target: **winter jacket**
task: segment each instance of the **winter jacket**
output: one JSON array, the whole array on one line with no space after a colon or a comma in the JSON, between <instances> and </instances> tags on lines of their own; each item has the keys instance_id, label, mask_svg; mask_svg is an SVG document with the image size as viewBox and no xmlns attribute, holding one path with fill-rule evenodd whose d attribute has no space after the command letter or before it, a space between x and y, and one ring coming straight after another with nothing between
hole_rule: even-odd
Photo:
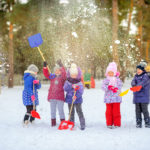
<instances>
[{"instance_id":1,"label":"winter jacket","mask_svg":"<svg viewBox=\"0 0 150 150\"><path fill-rule=\"evenodd\" d=\"M133 95L133 103L149 103L150 97L149 99L150 94L149 96L150 92L149 94L150 85L150 81L149 77L146 72L144 72L140 75L138 75L136 74L131 83L132 86L137 86L141 85L142 87L142 89L140 91L136 92L133 93L134 97Z\"/></svg>"},{"instance_id":2,"label":"winter jacket","mask_svg":"<svg viewBox=\"0 0 150 150\"><path fill-rule=\"evenodd\" d=\"M82 97L84 90L83 83L81 81L82 72L79 66L78 68L78 74L76 79L71 78L70 76L70 72L68 69L67 74L67 80L64 85L64 90L66 91L66 95L65 102L69 104L73 103L72 102L73 97L74 93L74 89L72 87L73 84L75 84L79 86L79 90L77 90L76 95L77 99L75 100L74 104L81 103L83 102L83 98Z\"/></svg>"},{"instance_id":3,"label":"winter jacket","mask_svg":"<svg viewBox=\"0 0 150 150\"><path fill-rule=\"evenodd\" d=\"M66 98L65 102L71 104L72 102L73 97L74 93L74 89L72 87L73 83L72 83L67 80L64 85L64 89L66 92ZM76 95L75 95L77 98L74 103L74 104L81 103L83 102L83 98L82 97L84 90L84 88L82 82L81 81L75 84L78 85L80 87L78 91L77 89Z\"/></svg>"},{"instance_id":4,"label":"winter jacket","mask_svg":"<svg viewBox=\"0 0 150 150\"><path fill-rule=\"evenodd\" d=\"M108 89L109 83L109 79L106 78L104 79L102 84L102 88L105 92L104 99L104 103L121 103L122 101L122 99L119 95L119 90L120 92L123 84L121 80L120 81L119 77L116 77L116 83L117 81L116 86L118 88L118 92L117 93L113 93L113 91L109 90Z\"/></svg>"},{"instance_id":5,"label":"winter jacket","mask_svg":"<svg viewBox=\"0 0 150 150\"><path fill-rule=\"evenodd\" d=\"M33 103L31 99L31 96L34 95L35 95L35 105L39 105L38 93L37 89L40 89L41 87L41 83L37 84L34 85L34 93L33 90L33 81L37 79L33 76L32 75L30 72L26 71L24 74L24 79L23 77L24 81L24 88L22 97L23 99L23 103L25 106L29 105L33 105Z\"/></svg>"},{"instance_id":6,"label":"winter jacket","mask_svg":"<svg viewBox=\"0 0 150 150\"><path fill-rule=\"evenodd\" d=\"M65 101L64 91L63 87L66 79L66 72L64 67L63 67L60 69L61 73L61 75L59 76L54 77L56 78L50 78L51 73L50 75L48 71L48 70L45 66L43 69L43 73L46 78L50 80L50 86L48 96L48 101L50 101L52 99L60 100L61 101Z\"/></svg>"}]
</instances>

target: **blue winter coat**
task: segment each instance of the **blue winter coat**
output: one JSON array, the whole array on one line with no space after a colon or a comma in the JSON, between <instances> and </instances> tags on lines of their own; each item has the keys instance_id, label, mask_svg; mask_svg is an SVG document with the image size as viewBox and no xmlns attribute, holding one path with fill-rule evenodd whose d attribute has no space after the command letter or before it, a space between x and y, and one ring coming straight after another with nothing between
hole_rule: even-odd
<instances>
[{"instance_id":1,"label":"blue winter coat","mask_svg":"<svg viewBox=\"0 0 150 150\"><path fill-rule=\"evenodd\" d=\"M138 75L136 74L131 83L132 86L137 86L141 85L142 87L142 89L138 92L134 92L133 101L134 105L136 103L149 103L150 98L149 97L150 80L149 77L146 72L144 72L140 75Z\"/></svg>"},{"instance_id":2,"label":"blue winter coat","mask_svg":"<svg viewBox=\"0 0 150 150\"><path fill-rule=\"evenodd\" d=\"M25 73L24 76L24 88L22 97L23 99L23 103L25 106L28 105L33 105L33 103L31 99L31 96L34 95L35 95L35 105L39 105L38 94L37 88L38 89L42 88L41 87L41 83L37 84L34 85L34 88L35 90L33 94L33 81L37 79L30 74L32 73Z\"/></svg>"},{"instance_id":3,"label":"blue winter coat","mask_svg":"<svg viewBox=\"0 0 150 150\"><path fill-rule=\"evenodd\" d=\"M66 97L65 102L71 104L72 102L73 97L74 93L74 89L72 87L73 84L68 81L66 81L64 85L64 89L67 93L66 92ZM76 95L77 99L75 100L74 104L81 103L83 102L83 98L82 97L84 90L84 88L82 82L79 82L75 84L78 85L80 87L78 91L77 89Z\"/></svg>"}]
</instances>

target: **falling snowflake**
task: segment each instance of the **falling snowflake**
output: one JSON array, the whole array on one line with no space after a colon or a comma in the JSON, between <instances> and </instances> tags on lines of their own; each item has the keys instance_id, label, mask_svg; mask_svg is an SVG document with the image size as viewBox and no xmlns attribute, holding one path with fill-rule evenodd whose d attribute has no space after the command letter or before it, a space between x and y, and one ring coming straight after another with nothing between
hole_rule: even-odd
<instances>
[{"instance_id":1,"label":"falling snowflake","mask_svg":"<svg viewBox=\"0 0 150 150\"><path fill-rule=\"evenodd\" d=\"M62 4L69 4L69 1L67 0L60 0L59 3Z\"/></svg>"},{"instance_id":2,"label":"falling snowflake","mask_svg":"<svg viewBox=\"0 0 150 150\"><path fill-rule=\"evenodd\" d=\"M120 41L118 40L115 41L116 44L120 44Z\"/></svg>"},{"instance_id":3,"label":"falling snowflake","mask_svg":"<svg viewBox=\"0 0 150 150\"><path fill-rule=\"evenodd\" d=\"M48 20L51 24L53 22L53 18L49 18Z\"/></svg>"},{"instance_id":4,"label":"falling snowflake","mask_svg":"<svg viewBox=\"0 0 150 150\"><path fill-rule=\"evenodd\" d=\"M20 0L18 1L22 4L25 4L29 1L27 0Z\"/></svg>"},{"instance_id":5,"label":"falling snowflake","mask_svg":"<svg viewBox=\"0 0 150 150\"><path fill-rule=\"evenodd\" d=\"M72 35L76 38L78 38L78 36L76 32L72 32Z\"/></svg>"}]
</instances>

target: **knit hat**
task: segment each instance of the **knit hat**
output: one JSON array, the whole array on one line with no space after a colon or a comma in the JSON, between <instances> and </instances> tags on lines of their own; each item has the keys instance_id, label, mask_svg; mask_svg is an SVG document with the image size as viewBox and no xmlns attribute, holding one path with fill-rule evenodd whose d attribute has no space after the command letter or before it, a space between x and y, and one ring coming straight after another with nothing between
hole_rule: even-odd
<instances>
[{"instance_id":1,"label":"knit hat","mask_svg":"<svg viewBox=\"0 0 150 150\"><path fill-rule=\"evenodd\" d=\"M145 68L147 66L147 62L145 61L141 61L139 65L140 65Z\"/></svg>"},{"instance_id":2,"label":"knit hat","mask_svg":"<svg viewBox=\"0 0 150 150\"><path fill-rule=\"evenodd\" d=\"M37 66L33 64L29 65L31 66L28 66L27 70L34 72L38 72L39 70Z\"/></svg>"},{"instance_id":3,"label":"knit hat","mask_svg":"<svg viewBox=\"0 0 150 150\"><path fill-rule=\"evenodd\" d=\"M70 75L78 75L78 68L76 64L72 63L70 69L69 68Z\"/></svg>"},{"instance_id":4,"label":"knit hat","mask_svg":"<svg viewBox=\"0 0 150 150\"><path fill-rule=\"evenodd\" d=\"M109 63L108 67L107 67L105 75L107 76L108 72L111 72L109 71L114 72L114 75L116 75L117 71L117 66L115 62L110 62L112 63Z\"/></svg>"},{"instance_id":5,"label":"knit hat","mask_svg":"<svg viewBox=\"0 0 150 150\"><path fill-rule=\"evenodd\" d=\"M56 64L53 70L55 74L56 70L57 70L61 68L60 66Z\"/></svg>"},{"instance_id":6,"label":"knit hat","mask_svg":"<svg viewBox=\"0 0 150 150\"><path fill-rule=\"evenodd\" d=\"M136 68L139 69L143 71L145 71L145 67L139 64L139 66L138 64Z\"/></svg>"}]
</instances>

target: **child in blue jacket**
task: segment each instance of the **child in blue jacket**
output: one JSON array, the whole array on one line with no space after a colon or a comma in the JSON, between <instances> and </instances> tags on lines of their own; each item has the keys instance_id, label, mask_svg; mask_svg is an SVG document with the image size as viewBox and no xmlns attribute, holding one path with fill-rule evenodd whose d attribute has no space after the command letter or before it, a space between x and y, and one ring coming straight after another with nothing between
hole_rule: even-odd
<instances>
[{"instance_id":1,"label":"child in blue jacket","mask_svg":"<svg viewBox=\"0 0 150 150\"><path fill-rule=\"evenodd\" d=\"M38 89L42 88L41 87L41 84L39 80L37 80L37 72L40 70L33 64L31 64L24 73L24 88L22 97L23 99L23 103L26 107L27 111L24 117L24 124L26 124L26 126L29 122L30 121L31 123L36 119L31 116L31 112L33 109L33 101L35 101L35 106L39 105L38 94L37 88Z\"/></svg>"}]
</instances>

